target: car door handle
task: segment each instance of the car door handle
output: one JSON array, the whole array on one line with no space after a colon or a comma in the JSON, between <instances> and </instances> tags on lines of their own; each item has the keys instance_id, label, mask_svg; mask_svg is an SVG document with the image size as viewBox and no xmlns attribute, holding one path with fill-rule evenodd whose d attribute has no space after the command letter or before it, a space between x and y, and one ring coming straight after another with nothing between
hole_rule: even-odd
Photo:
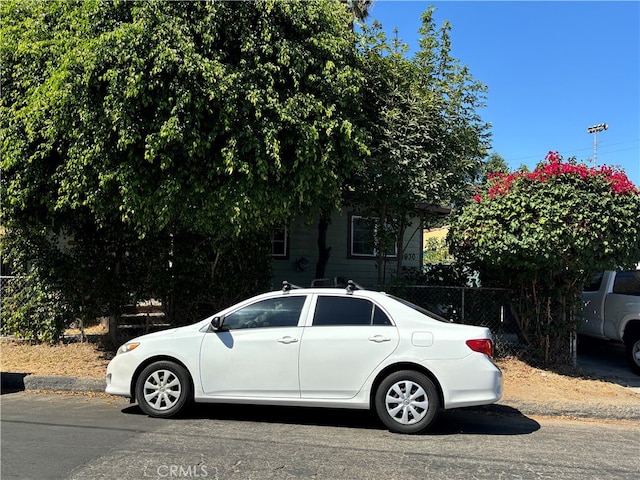
<instances>
[{"instance_id":1,"label":"car door handle","mask_svg":"<svg viewBox=\"0 0 640 480\"><path fill-rule=\"evenodd\" d=\"M379 343L391 341L391 338L382 336L383 335L376 335L372 337L369 337L369 341L376 342L374 343Z\"/></svg>"},{"instance_id":2,"label":"car door handle","mask_svg":"<svg viewBox=\"0 0 640 480\"><path fill-rule=\"evenodd\" d=\"M289 344L298 342L298 340L299 339L288 336L287 336L280 338L276 341L280 342L278 343Z\"/></svg>"}]
</instances>

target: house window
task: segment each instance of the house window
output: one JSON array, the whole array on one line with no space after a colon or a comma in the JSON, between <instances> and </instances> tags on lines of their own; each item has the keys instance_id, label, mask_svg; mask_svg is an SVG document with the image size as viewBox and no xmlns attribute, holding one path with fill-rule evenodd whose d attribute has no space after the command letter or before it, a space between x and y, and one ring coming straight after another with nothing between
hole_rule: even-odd
<instances>
[{"instance_id":1,"label":"house window","mask_svg":"<svg viewBox=\"0 0 640 480\"><path fill-rule=\"evenodd\" d=\"M351 215L349 220L350 222L350 238L349 253L351 257L375 257L377 253L376 248L376 237L379 227L377 220L375 218ZM389 247L386 253L387 257L395 257L397 253L396 243Z\"/></svg>"},{"instance_id":2,"label":"house window","mask_svg":"<svg viewBox=\"0 0 640 480\"><path fill-rule=\"evenodd\" d=\"M271 253L272 257L276 258L287 259L289 255L289 241L287 229L284 227L280 228L275 228L272 233L271 242Z\"/></svg>"}]
</instances>

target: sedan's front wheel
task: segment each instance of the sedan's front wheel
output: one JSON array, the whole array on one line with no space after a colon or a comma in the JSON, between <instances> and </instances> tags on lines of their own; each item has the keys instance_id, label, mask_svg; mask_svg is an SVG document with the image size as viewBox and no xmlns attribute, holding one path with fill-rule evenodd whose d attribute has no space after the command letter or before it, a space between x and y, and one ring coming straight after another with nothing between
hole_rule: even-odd
<instances>
[{"instance_id":1,"label":"sedan's front wheel","mask_svg":"<svg viewBox=\"0 0 640 480\"><path fill-rule=\"evenodd\" d=\"M136 399L143 412L150 416L165 418L173 416L180 412L191 398L191 385L188 372L181 366L171 361L160 361L147 366L139 375L136 385Z\"/></svg>"},{"instance_id":2,"label":"sedan's front wheel","mask_svg":"<svg viewBox=\"0 0 640 480\"><path fill-rule=\"evenodd\" d=\"M391 374L383 380L376 391L375 402L376 411L380 419L391 431L408 434L420 432L428 427L436 418L440 408L440 402L437 389L432 381L424 375L415 371L400 371Z\"/></svg>"}]
</instances>

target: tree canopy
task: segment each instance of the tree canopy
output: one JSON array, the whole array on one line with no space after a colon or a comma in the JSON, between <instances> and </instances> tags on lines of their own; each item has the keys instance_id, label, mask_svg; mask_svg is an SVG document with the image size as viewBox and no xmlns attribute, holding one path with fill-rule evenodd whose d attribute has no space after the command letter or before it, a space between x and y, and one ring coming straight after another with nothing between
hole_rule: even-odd
<instances>
[{"instance_id":1,"label":"tree canopy","mask_svg":"<svg viewBox=\"0 0 640 480\"><path fill-rule=\"evenodd\" d=\"M449 205L469 196L473 180L479 173L488 145L488 125L482 121L477 111L483 104L486 87L472 77L467 68L451 56L450 25L446 22L438 28L433 20L433 9L429 8L422 16L420 49L412 58L408 58L408 47L400 39L396 30L394 38L388 38L379 23L364 27L359 47L365 80L363 91L363 124L368 135L369 154L351 180L351 190L345 199L356 204L376 222L379 263L384 261L385 254L397 241L398 272L401 268L403 234L418 205Z\"/></svg>"},{"instance_id":2,"label":"tree canopy","mask_svg":"<svg viewBox=\"0 0 640 480\"><path fill-rule=\"evenodd\" d=\"M109 223L115 208L121 220L142 234L177 225L224 238L247 225L268 225L327 202L336 204L344 174L353 168L361 140L348 115L350 104L354 106L361 79L353 64L352 35L346 27L350 19L344 8L333 2L298 3L294 2L50 2L4 3L2 65L4 95L2 114L7 126L4 157L10 207L19 207L16 196L26 201L39 185L56 212L87 207L100 226ZM26 168L31 175L15 175Z\"/></svg>"},{"instance_id":3,"label":"tree canopy","mask_svg":"<svg viewBox=\"0 0 640 480\"><path fill-rule=\"evenodd\" d=\"M209 272L236 239L255 239L256 246L269 228L297 215L311 215L321 205L339 205L344 178L360 163L364 137L352 120L363 78L354 62L355 35L350 28L351 14L337 1L307 2L242 2L86 1L10 1L1 3L0 73L3 87L0 114L3 130L2 153L3 242L8 256L62 287L71 287L74 279L94 279L95 288L84 288L71 302L80 307L93 297L95 309L112 311L128 297L147 294L174 274L167 270L194 261L194 252L204 252L196 263ZM244 261L254 263L255 256L247 253ZM58 244L61 237L69 240L61 250ZM68 296L73 297L74 288L66 288ZM268 257L258 255L263 266Z\"/></svg>"},{"instance_id":4,"label":"tree canopy","mask_svg":"<svg viewBox=\"0 0 640 480\"><path fill-rule=\"evenodd\" d=\"M343 205L346 198L393 228L392 235L401 242L408 215L420 203L450 203L474 181L487 145L487 127L476 114L485 90L450 53L449 24L436 28L429 8L423 17L420 50L411 60L400 40L387 41L378 25L360 35L353 27L354 18L365 18L371 1L249 2L82 1L12 0L0 3L0 79L4 93L0 99L3 250L6 258L18 264L40 290L29 297L59 305L64 314L89 318L117 313L122 305L152 296L190 301L231 301L265 287L269 279L268 236L274 226L283 226L293 217L326 218L328 212ZM31 303L22 312L39 312L38 306Z\"/></svg>"},{"instance_id":5,"label":"tree canopy","mask_svg":"<svg viewBox=\"0 0 640 480\"><path fill-rule=\"evenodd\" d=\"M604 270L636 265L640 257L640 193L623 172L611 167L589 167L571 160L566 161L556 152L551 152L533 172L498 173L490 177L485 187L479 191L472 201L457 213L449 233L449 248L455 257L480 272L483 282L497 282L512 288L517 299L515 311L524 336L547 363L567 361L570 333L573 329L580 293L591 276Z\"/></svg>"}]
</instances>

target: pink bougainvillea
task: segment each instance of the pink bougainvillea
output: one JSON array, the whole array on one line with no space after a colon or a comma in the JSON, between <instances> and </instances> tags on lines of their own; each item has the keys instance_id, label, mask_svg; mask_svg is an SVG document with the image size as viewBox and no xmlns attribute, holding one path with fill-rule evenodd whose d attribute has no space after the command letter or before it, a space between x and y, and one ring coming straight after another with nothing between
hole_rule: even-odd
<instances>
[{"instance_id":1,"label":"pink bougainvillea","mask_svg":"<svg viewBox=\"0 0 640 480\"><path fill-rule=\"evenodd\" d=\"M487 191L488 198L492 199L497 195L503 195L508 193L513 183L521 179L543 183L562 176L575 175L586 181L591 178L601 177L610 184L612 190L617 194L640 194L640 190L630 181L624 172L605 165L598 167L588 167L584 164L564 163L558 152L551 151L545 156L545 161L532 172L514 172L509 174L499 173L489 174L489 187ZM477 202L483 201L481 195L477 193L472 199Z\"/></svg>"}]
</instances>

